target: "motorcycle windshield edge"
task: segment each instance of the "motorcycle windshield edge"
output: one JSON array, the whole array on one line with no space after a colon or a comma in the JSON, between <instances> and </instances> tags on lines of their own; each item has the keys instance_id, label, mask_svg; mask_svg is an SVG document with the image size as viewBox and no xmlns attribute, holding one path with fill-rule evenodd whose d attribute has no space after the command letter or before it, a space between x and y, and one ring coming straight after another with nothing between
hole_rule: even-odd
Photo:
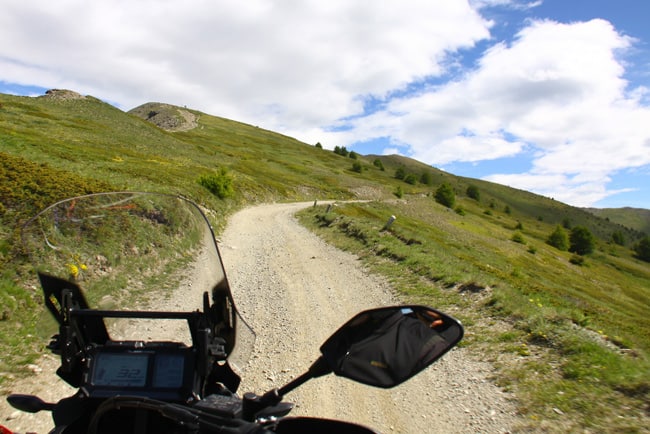
<instances>
[{"instance_id":1,"label":"motorcycle windshield edge","mask_svg":"<svg viewBox=\"0 0 650 434\"><path fill-rule=\"evenodd\" d=\"M242 366L252 350L254 334L236 310L212 229L205 215L196 204L179 196L151 193L118 192L88 195L65 200L48 207L29 221L22 230L23 244L33 263L37 272L73 282L80 287L90 309L111 310L189 312L203 309L203 292L211 294L211 303L223 303L225 326L236 330L237 345L231 356L237 353L236 360L229 359L233 364ZM189 344L191 340L187 323L179 320L112 319L104 319L111 340L174 341Z\"/></svg>"}]
</instances>

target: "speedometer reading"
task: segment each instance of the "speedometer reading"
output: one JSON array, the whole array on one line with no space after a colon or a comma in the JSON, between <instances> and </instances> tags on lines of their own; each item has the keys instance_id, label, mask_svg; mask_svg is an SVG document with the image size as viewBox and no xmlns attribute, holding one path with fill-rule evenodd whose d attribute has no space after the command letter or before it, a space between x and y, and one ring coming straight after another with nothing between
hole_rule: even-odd
<instances>
[{"instance_id":1,"label":"speedometer reading","mask_svg":"<svg viewBox=\"0 0 650 434\"><path fill-rule=\"evenodd\" d=\"M145 354L118 354L105 353L97 355L92 377L92 383L96 386L123 387L144 387L146 383L149 356Z\"/></svg>"}]
</instances>

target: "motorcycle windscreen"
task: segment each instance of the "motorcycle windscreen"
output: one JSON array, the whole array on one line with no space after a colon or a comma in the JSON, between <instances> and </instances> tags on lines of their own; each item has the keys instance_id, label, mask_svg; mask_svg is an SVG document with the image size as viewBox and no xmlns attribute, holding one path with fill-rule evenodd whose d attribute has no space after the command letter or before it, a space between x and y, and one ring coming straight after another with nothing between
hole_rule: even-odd
<instances>
[{"instance_id":1,"label":"motorcycle windscreen","mask_svg":"<svg viewBox=\"0 0 650 434\"><path fill-rule=\"evenodd\" d=\"M61 201L47 208L32 219L24 226L22 234L24 246L38 272L73 282L80 288L90 308L105 310L132 310L185 312L204 309L203 292L211 293L212 303L219 303L226 328L249 329L243 333L252 333L244 321L239 321L221 259L210 224L201 209L194 203L178 196L148 193L118 192L82 196ZM180 320L149 320L128 318L104 320L112 340L131 340L192 342L186 321Z\"/></svg>"}]
</instances>

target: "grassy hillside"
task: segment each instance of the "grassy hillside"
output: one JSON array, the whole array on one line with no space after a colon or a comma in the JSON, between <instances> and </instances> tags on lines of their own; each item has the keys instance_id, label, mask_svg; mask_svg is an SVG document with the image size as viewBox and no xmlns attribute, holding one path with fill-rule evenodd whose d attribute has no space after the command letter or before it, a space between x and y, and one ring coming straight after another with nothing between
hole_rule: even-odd
<instances>
[{"instance_id":1,"label":"grassy hillside","mask_svg":"<svg viewBox=\"0 0 650 434\"><path fill-rule=\"evenodd\" d=\"M24 366L36 359L47 338L38 331L39 299L16 239L20 223L54 200L88 192L129 189L181 193L216 211L214 225L219 231L229 214L239 207L258 202L326 199L370 199L370 203L341 205L328 212L319 206L303 213L305 224L340 246L355 251L377 272L384 273L414 301L445 307L465 321L468 333L465 343L499 367L495 375L498 382L519 395L521 413L527 417L532 428L553 431L591 429L600 432L642 432L648 422L650 381L650 265L635 258L629 247L641 237L644 226L570 206L548 198L480 180L458 177L407 158L396 156L357 156L355 160L260 128L190 110L152 103L127 114L94 98L67 94L62 98L56 96L33 98L0 95L0 304L0 388L9 377L26 373ZM555 226L585 226L597 237L595 252L580 258L545 244ZM224 174L232 184L234 194L221 200L198 182L203 177ZM452 186L457 201L452 210L436 203L432 197L443 182ZM625 246L610 242L615 231L624 234ZM389 230L381 230L391 214L398 217ZM478 200L467 196L470 185L481 194ZM196 123L190 130L184 122Z\"/></svg>"},{"instance_id":2,"label":"grassy hillside","mask_svg":"<svg viewBox=\"0 0 650 434\"><path fill-rule=\"evenodd\" d=\"M587 208L587 211L603 219L617 223L625 227L631 228L650 235L650 210L625 207L627 208L606 208L602 209L592 208Z\"/></svg>"}]
</instances>

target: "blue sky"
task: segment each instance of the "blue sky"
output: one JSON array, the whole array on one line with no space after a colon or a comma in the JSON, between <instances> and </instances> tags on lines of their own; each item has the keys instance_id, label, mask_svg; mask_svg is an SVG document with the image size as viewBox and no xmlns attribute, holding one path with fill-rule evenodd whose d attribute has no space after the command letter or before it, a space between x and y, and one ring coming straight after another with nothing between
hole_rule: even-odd
<instances>
[{"instance_id":1,"label":"blue sky","mask_svg":"<svg viewBox=\"0 0 650 434\"><path fill-rule=\"evenodd\" d=\"M52 88L66 88L97 97L126 111L150 100L185 106L281 132L312 144L318 142L331 149L338 145L365 154L399 153L458 175L485 179L528 190L577 206L650 208L650 25L650 2L643 0L387 0L380 2L340 0L287 2L252 0L242 3L214 0L189 0L180 4L171 0L95 1L0 0L0 39L0 92L33 96Z\"/></svg>"}]
</instances>

